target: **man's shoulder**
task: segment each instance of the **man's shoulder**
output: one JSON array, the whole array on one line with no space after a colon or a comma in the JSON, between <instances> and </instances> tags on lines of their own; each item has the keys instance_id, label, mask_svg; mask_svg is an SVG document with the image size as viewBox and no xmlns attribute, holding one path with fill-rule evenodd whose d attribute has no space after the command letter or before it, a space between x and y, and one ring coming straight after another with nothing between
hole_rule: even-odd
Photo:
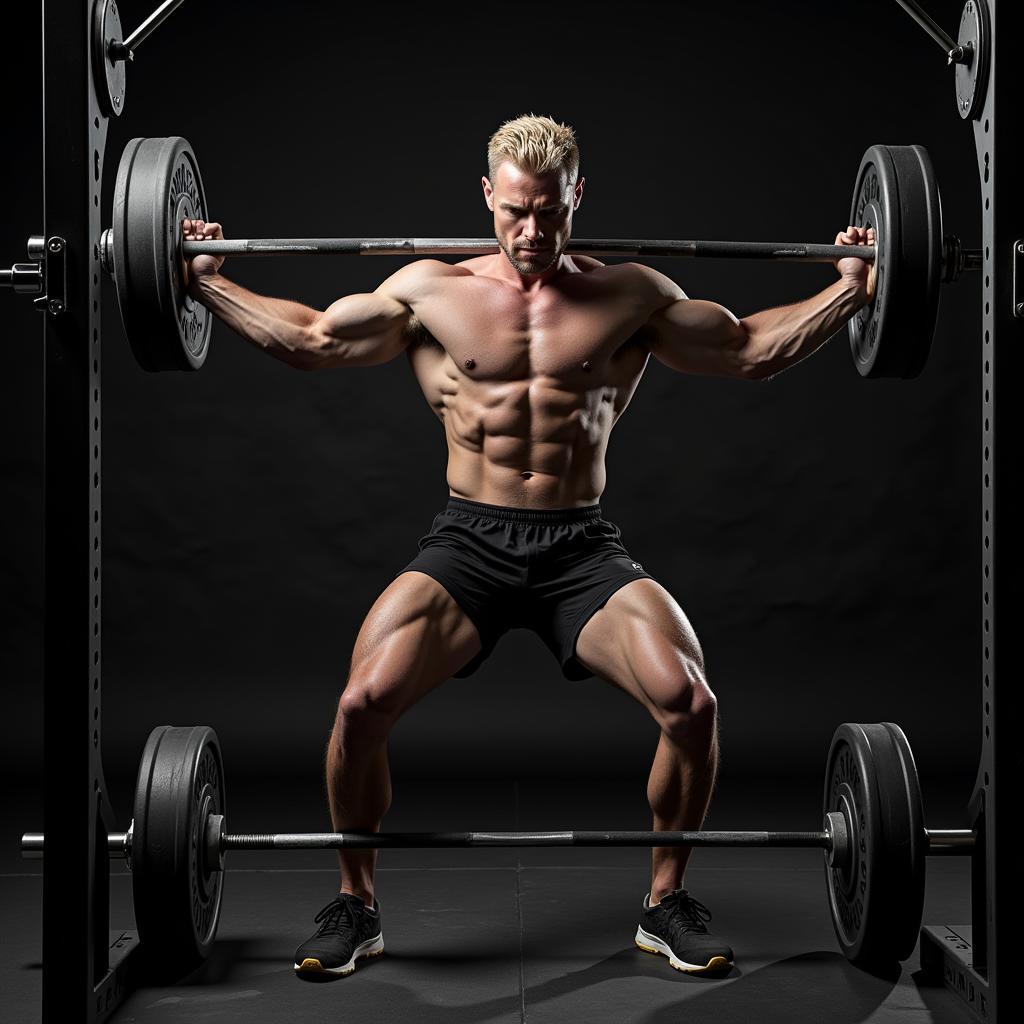
<instances>
[{"instance_id":1,"label":"man's shoulder","mask_svg":"<svg viewBox=\"0 0 1024 1024\"><path fill-rule=\"evenodd\" d=\"M465 276L469 272L464 264L454 264L431 258L422 258L408 264L396 273L395 277L402 277L411 281L427 281L445 278Z\"/></svg>"},{"instance_id":2,"label":"man's shoulder","mask_svg":"<svg viewBox=\"0 0 1024 1024\"><path fill-rule=\"evenodd\" d=\"M619 263L609 264L604 262L600 259L592 256L570 252L569 255L577 271L586 274L598 274L600 278L619 281L626 281L637 277L639 272L644 269L639 264L631 263Z\"/></svg>"},{"instance_id":3,"label":"man's shoulder","mask_svg":"<svg viewBox=\"0 0 1024 1024\"><path fill-rule=\"evenodd\" d=\"M611 284L617 290L621 289L642 296L656 305L663 305L666 300L685 298L685 293L674 281L655 269L637 262L627 262L612 264L606 264L589 256L573 255L572 258L578 269L595 280Z\"/></svg>"},{"instance_id":4,"label":"man's shoulder","mask_svg":"<svg viewBox=\"0 0 1024 1024\"><path fill-rule=\"evenodd\" d=\"M434 259L420 259L405 265L393 274L379 286L378 290L400 301L410 305L415 301L423 297L439 282L459 276L465 276L466 271L457 266Z\"/></svg>"}]
</instances>

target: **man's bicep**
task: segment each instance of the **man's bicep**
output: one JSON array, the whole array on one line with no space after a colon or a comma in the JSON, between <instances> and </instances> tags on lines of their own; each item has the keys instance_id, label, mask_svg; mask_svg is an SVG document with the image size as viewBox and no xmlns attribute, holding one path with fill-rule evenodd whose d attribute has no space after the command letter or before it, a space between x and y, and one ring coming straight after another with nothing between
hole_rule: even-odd
<instances>
[{"instance_id":1,"label":"man's bicep","mask_svg":"<svg viewBox=\"0 0 1024 1024\"><path fill-rule=\"evenodd\" d=\"M720 304L704 300L678 299L659 310L648 322L645 333L650 351L660 362L680 372L731 377L749 377L748 333L740 320Z\"/></svg>"},{"instance_id":2,"label":"man's bicep","mask_svg":"<svg viewBox=\"0 0 1024 1024\"><path fill-rule=\"evenodd\" d=\"M430 275L430 268L424 267L421 262L404 266L370 293L350 295L336 301L319 317L315 327L317 338L315 348L321 357L316 360L317 366L371 366L389 361L400 353L414 339L414 332L410 329L415 320L413 305L417 296L421 294Z\"/></svg>"}]
</instances>

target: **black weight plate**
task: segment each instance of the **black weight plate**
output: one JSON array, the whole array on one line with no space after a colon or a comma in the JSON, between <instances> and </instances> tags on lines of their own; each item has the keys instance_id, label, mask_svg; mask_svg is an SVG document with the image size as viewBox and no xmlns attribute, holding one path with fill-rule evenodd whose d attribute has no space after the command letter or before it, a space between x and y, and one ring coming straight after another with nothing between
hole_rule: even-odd
<instances>
[{"instance_id":1,"label":"black weight plate","mask_svg":"<svg viewBox=\"0 0 1024 1024\"><path fill-rule=\"evenodd\" d=\"M134 311L141 303L141 298L132 295L128 271L128 254L124 243L126 236L127 195L135 153L144 139L136 138L128 142L121 156L115 181L113 200L111 236L113 248L113 277L123 324L130 343L133 335L130 329L133 319L142 319L142 313Z\"/></svg>"},{"instance_id":2,"label":"black weight plate","mask_svg":"<svg viewBox=\"0 0 1024 1024\"><path fill-rule=\"evenodd\" d=\"M130 140L122 155L115 184L112 226L115 282L125 332L137 361L145 371L198 370L207 357L213 318L207 309L188 295L184 281L184 264L181 254L181 223L184 218L207 218L206 202L197 161L187 141L179 137Z\"/></svg>"},{"instance_id":3,"label":"black weight plate","mask_svg":"<svg viewBox=\"0 0 1024 1024\"><path fill-rule=\"evenodd\" d=\"M131 860L134 913L146 962L152 974L169 979L178 979L201 964L211 952L218 925L224 873L206 862L206 822L210 814L224 814L224 781L222 757L216 735L211 728L161 726L151 731L140 764L135 795Z\"/></svg>"},{"instance_id":4,"label":"black weight plate","mask_svg":"<svg viewBox=\"0 0 1024 1024\"><path fill-rule=\"evenodd\" d=\"M904 355L900 376L906 379L917 377L927 363L936 324L942 273L942 221L940 192L931 161L926 150L918 145L888 147L896 172L901 225L900 240L900 287L898 308L892 315L905 317L904 323L896 325L902 336L900 347Z\"/></svg>"},{"instance_id":5,"label":"black weight plate","mask_svg":"<svg viewBox=\"0 0 1024 1024\"><path fill-rule=\"evenodd\" d=\"M887 146L874 145L867 150L862 159L855 183L849 223L855 226L874 227L876 235L876 290L871 303L857 312L848 322L851 350L857 370L865 377L901 376L897 347L899 338L891 338L892 320L897 313L899 278L900 222L896 172Z\"/></svg>"},{"instance_id":6,"label":"black weight plate","mask_svg":"<svg viewBox=\"0 0 1024 1024\"><path fill-rule=\"evenodd\" d=\"M917 769L909 743L902 729L896 723L883 723L892 745L892 772L879 773L880 794L883 800L883 811L889 823L892 856L888 860L892 873L889 884L893 894L892 943L896 958L902 961L910 957L917 943L921 927L925 892L927 840L924 822L923 802ZM882 756L876 756L876 762L882 764ZM884 742L876 745L884 749Z\"/></svg>"},{"instance_id":7,"label":"black weight plate","mask_svg":"<svg viewBox=\"0 0 1024 1024\"><path fill-rule=\"evenodd\" d=\"M916 378L927 361L934 332L942 270L942 226L939 190L931 162L922 146L874 146L867 150L859 168L851 210L851 224L876 228L878 278L874 300L851 319L848 325L852 354L859 373L868 377Z\"/></svg>"},{"instance_id":8,"label":"black weight plate","mask_svg":"<svg viewBox=\"0 0 1024 1024\"><path fill-rule=\"evenodd\" d=\"M920 928L924 886L924 838L920 791L909 745L901 730L892 723L864 725L846 723L837 728L828 754L824 798L824 812L837 811L846 814L851 841L851 856L845 868L837 869L826 863L826 883L834 930L844 955L853 962L867 966L886 966L907 958L914 949Z\"/></svg>"}]
</instances>

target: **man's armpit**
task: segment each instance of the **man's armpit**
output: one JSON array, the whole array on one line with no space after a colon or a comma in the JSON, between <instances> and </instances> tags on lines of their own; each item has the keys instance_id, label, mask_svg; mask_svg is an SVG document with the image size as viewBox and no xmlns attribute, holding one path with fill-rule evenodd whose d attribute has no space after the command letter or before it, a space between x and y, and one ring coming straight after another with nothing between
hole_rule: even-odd
<instances>
[{"instance_id":1,"label":"man's armpit","mask_svg":"<svg viewBox=\"0 0 1024 1024\"><path fill-rule=\"evenodd\" d=\"M415 314L412 314L406 324L403 333L407 341L407 348L411 350L422 348L438 348L442 347L430 333Z\"/></svg>"}]
</instances>

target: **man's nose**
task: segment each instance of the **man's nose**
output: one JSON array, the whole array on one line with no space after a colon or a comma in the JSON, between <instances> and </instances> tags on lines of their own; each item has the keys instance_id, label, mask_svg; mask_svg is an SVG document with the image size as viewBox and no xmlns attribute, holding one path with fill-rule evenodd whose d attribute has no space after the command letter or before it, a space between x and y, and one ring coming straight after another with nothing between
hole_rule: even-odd
<instances>
[{"instance_id":1,"label":"man's nose","mask_svg":"<svg viewBox=\"0 0 1024 1024\"><path fill-rule=\"evenodd\" d=\"M523 230L523 236L532 241L539 240L543 235L536 217L537 216L531 215L527 217Z\"/></svg>"}]
</instances>

